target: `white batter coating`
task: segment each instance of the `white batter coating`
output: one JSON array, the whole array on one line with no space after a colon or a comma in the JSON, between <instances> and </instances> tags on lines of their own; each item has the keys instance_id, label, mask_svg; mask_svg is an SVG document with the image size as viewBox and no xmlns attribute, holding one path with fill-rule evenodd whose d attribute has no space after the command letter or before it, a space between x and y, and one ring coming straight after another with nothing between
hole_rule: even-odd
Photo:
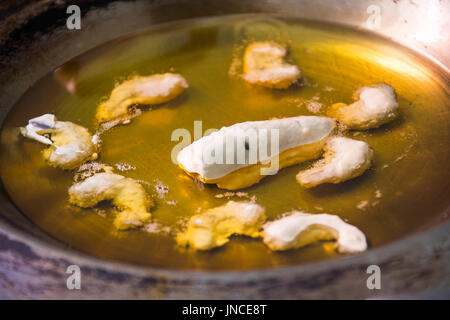
<instances>
[{"instance_id":1,"label":"white batter coating","mask_svg":"<svg viewBox=\"0 0 450 320\"><path fill-rule=\"evenodd\" d=\"M26 137L35 140L44 144L52 145L54 143L50 139L38 133L40 131L48 129L51 129L55 127L56 120L55 115L51 114L45 114L35 118L30 119L26 127L21 129L21 133Z\"/></svg>"},{"instance_id":2,"label":"white batter coating","mask_svg":"<svg viewBox=\"0 0 450 320\"><path fill-rule=\"evenodd\" d=\"M120 230L138 227L143 225L151 219L150 209L153 205L153 202L141 184L133 179L109 172L103 172L95 174L81 182L72 185L69 190L69 202L75 205L85 208L94 206L100 202L106 200L111 201L119 210L114 222L115 226Z\"/></svg>"},{"instance_id":3,"label":"white batter coating","mask_svg":"<svg viewBox=\"0 0 450 320\"><path fill-rule=\"evenodd\" d=\"M163 74L156 74L148 76L136 76L129 80L123 82L114 88L108 100L100 104L97 109L96 117L98 122L101 123L114 120L129 121L128 112L130 107L135 104L142 105L153 105L167 102L175 98L188 88L188 84L185 78L178 74L168 73Z\"/></svg>"},{"instance_id":4,"label":"white batter coating","mask_svg":"<svg viewBox=\"0 0 450 320\"><path fill-rule=\"evenodd\" d=\"M270 130L275 129L279 131L279 151L280 153L288 149L317 142L328 136L335 129L335 124L333 120L327 117L309 116L294 117L262 121L251 121L240 123L227 127L223 127L218 131L195 141L191 144L180 151L177 157L178 163L182 165L184 169L190 172L197 173L201 176L207 179L214 179L222 177L234 171L249 165L249 163L237 163L227 164L226 159L231 157L232 153L231 148L226 148L227 141L243 141L250 131L254 130L259 133L260 130L267 130L268 141L270 142ZM204 156L216 148L223 150L223 163L207 163ZM264 148L270 151L272 147L266 144L264 139L260 139L258 134L258 141L253 145L258 145L258 148ZM259 152L257 162L265 161L276 155L268 152L267 156L259 157ZM248 151L245 158L248 159Z\"/></svg>"},{"instance_id":5,"label":"white batter coating","mask_svg":"<svg viewBox=\"0 0 450 320\"><path fill-rule=\"evenodd\" d=\"M26 137L50 146L43 151L43 157L53 166L65 169L73 169L79 166L89 160L95 160L98 156L99 140L96 135L92 136L86 128L68 121L57 121L53 114L46 114L29 120L28 124L25 128L21 128L21 133Z\"/></svg>"},{"instance_id":6,"label":"white batter coating","mask_svg":"<svg viewBox=\"0 0 450 320\"><path fill-rule=\"evenodd\" d=\"M244 56L244 70L243 79L249 83L258 85L270 88L281 89L287 88L301 77L301 71L297 66L289 64L284 61L287 51L285 46L271 42L256 42L249 45L246 50Z\"/></svg>"},{"instance_id":7,"label":"white batter coating","mask_svg":"<svg viewBox=\"0 0 450 320\"><path fill-rule=\"evenodd\" d=\"M380 83L372 86L366 86L361 88L354 93L354 98L359 100L349 105L341 103L334 104L328 111L328 115L334 117L350 129L369 129L378 127L395 119L398 115L398 104L395 91L393 87L385 83Z\"/></svg>"},{"instance_id":8,"label":"white batter coating","mask_svg":"<svg viewBox=\"0 0 450 320\"><path fill-rule=\"evenodd\" d=\"M251 237L259 237L261 228L266 219L264 208L257 204L252 202L242 202L229 201L225 205L207 210L200 214L191 217L187 229L182 233L178 234L177 239L177 243L181 246L189 246L197 250L207 250L224 245L229 241L229 237L234 234L250 236Z\"/></svg>"},{"instance_id":9,"label":"white batter coating","mask_svg":"<svg viewBox=\"0 0 450 320\"><path fill-rule=\"evenodd\" d=\"M318 162L310 169L298 172L296 179L303 187L312 187L324 183L339 183L354 178L363 174L370 166L373 155L373 151L366 142L343 137L332 137L327 140L325 147L324 158Z\"/></svg>"},{"instance_id":10,"label":"white batter coating","mask_svg":"<svg viewBox=\"0 0 450 320\"><path fill-rule=\"evenodd\" d=\"M324 213L320 214L310 214L297 211L292 211L285 216L275 221L266 223L263 227L263 242L272 250L285 250L298 248L322 240L331 240L335 239L337 242L337 251L343 253L352 253L364 251L368 248L365 236L359 229L345 222L337 216Z\"/></svg>"}]
</instances>

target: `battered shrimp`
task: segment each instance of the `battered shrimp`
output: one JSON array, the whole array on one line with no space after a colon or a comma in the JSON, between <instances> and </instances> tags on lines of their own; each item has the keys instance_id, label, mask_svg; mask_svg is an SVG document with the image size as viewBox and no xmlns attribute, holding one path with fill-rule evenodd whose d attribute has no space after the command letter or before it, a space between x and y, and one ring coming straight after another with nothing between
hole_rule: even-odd
<instances>
[{"instance_id":1,"label":"battered shrimp","mask_svg":"<svg viewBox=\"0 0 450 320\"><path fill-rule=\"evenodd\" d=\"M119 211L114 221L115 228L122 230L138 227L151 220L150 208L154 205L151 198L140 183L130 178L109 172L102 172L94 175L79 183L72 185L69 190L69 202L80 207L85 208L94 206L100 202L108 199Z\"/></svg>"},{"instance_id":2,"label":"battered shrimp","mask_svg":"<svg viewBox=\"0 0 450 320\"><path fill-rule=\"evenodd\" d=\"M265 223L263 229L263 241L270 249L275 251L299 248L321 240L337 240L337 251L343 253L351 253L365 251L367 248L366 236L356 227L346 223L337 216L328 214L310 214L297 211L294 211L276 221Z\"/></svg>"},{"instance_id":3,"label":"battered shrimp","mask_svg":"<svg viewBox=\"0 0 450 320\"><path fill-rule=\"evenodd\" d=\"M398 115L398 104L395 91L393 87L384 83L380 83L372 86L366 86L359 89L354 93L354 100L360 99L359 100L349 105L341 103L333 104L328 111L328 115L335 118L350 129L359 129L363 130L367 129L376 128L395 119Z\"/></svg>"},{"instance_id":4,"label":"battered shrimp","mask_svg":"<svg viewBox=\"0 0 450 320\"><path fill-rule=\"evenodd\" d=\"M332 137L327 140L324 150L325 150L324 157L315 165L310 169L304 171L300 171L296 176L298 183L307 188L316 186L323 183L339 183L362 175L370 166L373 155L373 151L367 143L365 142L343 137Z\"/></svg>"},{"instance_id":5,"label":"battered shrimp","mask_svg":"<svg viewBox=\"0 0 450 320\"><path fill-rule=\"evenodd\" d=\"M98 143L98 137L91 135L87 129L71 122L65 121L57 121L54 115L50 114L46 114L36 118L30 119L28 124L25 128L21 128L21 131L24 136L48 145L50 146L43 150L43 157L50 165L64 169L72 169L76 168L88 160L93 160L97 158L99 150Z\"/></svg>"},{"instance_id":6,"label":"battered shrimp","mask_svg":"<svg viewBox=\"0 0 450 320\"><path fill-rule=\"evenodd\" d=\"M115 120L125 121L127 118L129 107L135 104L144 105L152 105L164 103L173 99L182 93L188 86L187 81L180 74L167 73L163 74L157 74L149 76L137 76L118 85L111 93L109 99L99 105L97 109L96 118L99 123Z\"/></svg>"},{"instance_id":7,"label":"battered shrimp","mask_svg":"<svg viewBox=\"0 0 450 320\"><path fill-rule=\"evenodd\" d=\"M235 190L248 187L258 182L269 174L275 174L283 168L320 157L327 139L335 129L335 120L327 117L307 116L295 117L262 121L249 121L222 128L218 131L197 140L180 151L177 156L178 165L189 175L204 183L215 184L220 188L231 190ZM235 144L229 141L236 142L236 149L243 151L245 161L228 161L228 155L231 159L235 156L234 148ZM277 150L265 155L257 151L268 146L278 145ZM208 161L207 155L211 154L212 150L219 150L214 152L219 157L214 161ZM264 140L265 132L277 132L277 136ZM256 157L250 162L252 153ZM271 169L266 167L269 160ZM220 156L220 149L225 151ZM262 172L263 168L270 172Z\"/></svg>"},{"instance_id":8,"label":"battered shrimp","mask_svg":"<svg viewBox=\"0 0 450 320\"><path fill-rule=\"evenodd\" d=\"M184 232L177 235L176 241L181 246L189 246L197 250L207 250L224 245L229 241L229 237L234 234L244 235L255 238L260 236L260 230L266 218L264 208L252 202L240 202L230 201L222 206L210 209L201 214L191 217L188 227Z\"/></svg>"},{"instance_id":9,"label":"battered shrimp","mask_svg":"<svg viewBox=\"0 0 450 320\"><path fill-rule=\"evenodd\" d=\"M301 71L297 66L286 63L284 59L287 53L287 50L285 46L276 43L268 42L256 42L249 45L246 50L244 56L244 70L243 79L249 83L275 89L285 89L298 80L301 76Z\"/></svg>"}]
</instances>

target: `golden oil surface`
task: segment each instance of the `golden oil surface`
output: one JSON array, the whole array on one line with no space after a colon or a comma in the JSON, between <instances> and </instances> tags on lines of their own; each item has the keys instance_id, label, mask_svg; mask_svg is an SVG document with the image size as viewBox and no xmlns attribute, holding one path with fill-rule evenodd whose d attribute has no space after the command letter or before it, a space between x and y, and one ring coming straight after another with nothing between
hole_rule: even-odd
<instances>
[{"instance_id":1,"label":"golden oil surface","mask_svg":"<svg viewBox=\"0 0 450 320\"><path fill-rule=\"evenodd\" d=\"M340 257L321 243L282 253L270 252L259 239L235 237L224 247L208 252L195 252L176 247L173 236L189 218L200 210L224 204L228 199L243 200L253 197L266 208L269 219L275 219L285 212L296 209L314 213L326 212L337 215L359 228L366 234L371 248L383 245L424 229L443 218L439 215L449 204L450 152L449 91L446 76L409 51L378 37L337 26L266 17L235 16L226 18L209 18L159 26L142 33L107 43L68 62L39 81L23 96L7 117L1 133L1 179L11 198L22 212L45 231L72 247L101 258L174 269L255 269L297 264ZM240 196L230 196L213 185L201 185L186 176L171 160L171 151L178 141L171 141L171 133L178 128L188 129L193 137L194 120L202 120L203 131L244 121L315 114L323 115L330 104L338 102L351 103L353 92L360 86L383 81L391 84L397 91L401 112L401 118L378 129L364 132L349 132L348 136L368 142L375 151L373 167L361 177L336 185L325 185L307 190L296 184L295 173L311 164L307 163L284 169L276 175L265 178L259 184L243 190ZM150 108L128 125L116 127L102 134L103 148L99 161L111 165L125 163L137 168L121 174L147 182L145 186L156 202L152 217L159 232L143 229L119 232L113 228L114 209L106 204L100 205L101 209L81 209L69 205L67 190L73 182L74 173L53 168L44 163L40 152L45 146L19 136L17 127L26 125L28 119L46 113L55 113L59 120L72 121L96 131L94 119L96 107L111 91L116 83L134 74L146 75L171 71L181 73L188 80L190 87L187 92L172 102ZM245 44L255 40L273 40L288 44L290 50L289 59L300 67L303 73L303 83L284 91L249 87L239 78L240 62ZM158 184L168 187L168 193L159 193L154 189Z\"/></svg>"}]
</instances>

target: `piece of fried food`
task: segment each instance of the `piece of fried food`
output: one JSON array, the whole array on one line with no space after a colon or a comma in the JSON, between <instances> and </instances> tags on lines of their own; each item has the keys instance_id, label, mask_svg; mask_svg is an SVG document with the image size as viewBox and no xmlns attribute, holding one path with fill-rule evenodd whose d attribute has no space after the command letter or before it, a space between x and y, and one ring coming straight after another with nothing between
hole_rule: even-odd
<instances>
[{"instance_id":1,"label":"piece of fried food","mask_svg":"<svg viewBox=\"0 0 450 320\"><path fill-rule=\"evenodd\" d=\"M289 118L260 121L249 121L222 128L218 131L195 141L180 151L177 157L178 165L189 175L205 183L216 184L221 188L232 190L240 189L253 185L266 176L275 174L282 168L320 157L327 139L336 127L333 119L325 117L309 116L301 116ZM272 148L276 144L278 145L277 152L261 154L261 150ZM216 159L208 159L211 153L215 153ZM278 132L278 136L272 137L271 132ZM238 154L244 155L240 160ZM268 161L271 165L268 169Z\"/></svg>"},{"instance_id":2,"label":"piece of fried food","mask_svg":"<svg viewBox=\"0 0 450 320\"><path fill-rule=\"evenodd\" d=\"M45 115L31 119L26 127L21 129L22 134L27 137L48 145L50 146L43 150L43 157L50 165L64 169L72 169L76 168L88 160L97 160L99 149L96 136L92 136L86 128L68 121L56 121L56 117L52 114L45 114Z\"/></svg>"},{"instance_id":3,"label":"piece of fried food","mask_svg":"<svg viewBox=\"0 0 450 320\"><path fill-rule=\"evenodd\" d=\"M356 227L346 223L337 216L328 214L310 214L297 211L292 211L285 216L277 220L264 224L263 229L263 241L270 249L275 251L299 248L321 240L337 240L337 251L343 253L351 253L365 251L367 248L366 236Z\"/></svg>"},{"instance_id":4,"label":"piece of fried food","mask_svg":"<svg viewBox=\"0 0 450 320\"><path fill-rule=\"evenodd\" d=\"M244 73L242 77L248 83L265 87L279 89L285 89L298 80L301 76L301 71L297 66L286 63L284 59L287 53L287 50L285 46L271 42L256 42L249 45L246 49L244 56L244 62L243 69Z\"/></svg>"},{"instance_id":5,"label":"piece of fried food","mask_svg":"<svg viewBox=\"0 0 450 320\"><path fill-rule=\"evenodd\" d=\"M328 115L335 118L349 129L357 129L364 130L378 127L393 120L399 115L398 108L398 104L395 91L393 87L385 83L380 83L372 86L366 86L359 89L355 92L353 98L357 101L349 105L338 103L332 105L327 112Z\"/></svg>"},{"instance_id":6,"label":"piece of fried food","mask_svg":"<svg viewBox=\"0 0 450 320\"><path fill-rule=\"evenodd\" d=\"M185 78L178 74L169 73L163 74L156 74L149 76L136 76L129 80L123 82L114 88L108 100L104 101L97 108L96 118L98 123L107 122L113 120L117 120L126 121L128 115L129 107L136 104L141 105L152 105L165 103L177 97L188 88L188 84Z\"/></svg>"},{"instance_id":7,"label":"piece of fried food","mask_svg":"<svg viewBox=\"0 0 450 320\"><path fill-rule=\"evenodd\" d=\"M132 179L116 174L108 172L94 174L94 175L81 182L72 185L69 189L69 202L83 208L92 207L102 201L106 200L110 201L119 211L114 221L116 228L120 230L130 229L141 226L151 220L150 208L154 205L151 198L140 183Z\"/></svg>"},{"instance_id":8,"label":"piece of fried food","mask_svg":"<svg viewBox=\"0 0 450 320\"><path fill-rule=\"evenodd\" d=\"M255 238L260 236L260 232L262 225L266 220L265 209L259 205L252 202L242 202L228 201L225 205L207 210L200 214L191 217L187 228L183 233L179 233L176 238L178 245L183 246L189 246L197 250L208 250L213 248L222 246L228 242L231 235L235 234L240 235L244 235Z\"/></svg>"},{"instance_id":9,"label":"piece of fried food","mask_svg":"<svg viewBox=\"0 0 450 320\"><path fill-rule=\"evenodd\" d=\"M307 170L301 171L297 174L296 178L299 184L308 188L316 186L323 183L339 183L362 175L370 166L373 155L373 151L366 142L343 137L332 137L327 140L324 150L325 150L323 159L319 161L311 168Z\"/></svg>"}]
</instances>

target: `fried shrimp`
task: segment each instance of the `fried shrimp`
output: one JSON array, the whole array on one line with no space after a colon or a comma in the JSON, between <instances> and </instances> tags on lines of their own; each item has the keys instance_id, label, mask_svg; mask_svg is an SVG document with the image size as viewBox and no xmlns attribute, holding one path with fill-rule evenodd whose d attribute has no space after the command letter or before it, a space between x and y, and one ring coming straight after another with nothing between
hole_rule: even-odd
<instances>
[{"instance_id":1,"label":"fried shrimp","mask_svg":"<svg viewBox=\"0 0 450 320\"><path fill-rule=\"evenodd\" d=\"M299 248L318 241L329 240L337 240L337 251L343 253L351 253L365 251L367 248L366 236L356 227L346 223L342 219L335 215L325 214L310 214L297 211L293 211L287 215L277 220L264 224L263 229L263 241L271 250L278 251Z\"/></svg>"},{"instance_id":2,"label":"fried shrimp","mask_svg":"<svg viewBox=\"0 0 450 320\"><path fill-rule=\"evenodd\" d=\"M370 166L373 155L373 151L366 142L343 137L332 137L327 140L324 150L325 150L323 159L318 162L310 169L299 172L296 177L299 184L307 188L316 186L323 183L339 183L362 175Z\"/></svg>"},{"instance_id":3,"label":"fried shrimp","mask_svg":"<svg viewBox=\"0 0 450 320\"><path fill-rule=\"evenodd\" d=\"M43 150L43 157L50 165L64 169L74 169L89 160L97 159L99 150L97 136L92 136L86 128L68 121L56 121L54 114L46 114L36 118L30 119L28 124L25 128L21 128L21 131L24 136L48 145L50 146Z\"/></svg>"},{"instance_id":4,"label":"fried shrimp","mask_svg":"<svg viewBox=\"0 0 450 320\"><path fill-rule=\"evenodd\" d=\"M335 119L313 116L301 116L288 118L260 121L249 121L222 128L218 131L195 141L180 151L177 156L178 165L189 175L207 184L216 184L219 188L234 190L248 187L258 182L266 176L275 174L283 168L320 157L327 139L332 133L335 127ZM271 150L274 145L278 149L266 154L259 152L268 148L269 144ZM212 161L207 157L213 153L217 158ZM242 161L238 161L239 150L241 149ZM278 133L269 139L267 133L274 133ZM227 161L228 158L234 161ZM267 166L270 161L270 168Z\"/></svg>"},{"instance_id":5,"label":"fried shrimp","mask_svg":"<svg viewBox=\"0 0 450 320\"><path fill-rule=\"evenodd\" d=\"M265 87L279 89L285 89L298 80L301 76L301 70L296 66L283 61L288 51L285 46L271 42L255 42L248 46L244 54L243 79L249 83Z\"/></svg>"},{"instance_id":6,"label":"fried shrimp","mask_svg":"<svg viewBox=\"0 0 450 320\"><path fill-rule=\"evenodd\" d=\"M189 246L197 250L207 250L224 245L229 241L229 237L234 234L243 235L256 238L260 236L260 230L266 218L265 213L265 209L259 205L252 202L242 202L229 201L225 205L207 210L201 214L191 217L187 228L184 232L177 235L176 241L181 246Z\"/></svg>"},{"instance_id":7,"label":"fried shrimp","mask_svg":"<svg viewBox=\"0 0 450 320\"><path fill-rule=\"evenodd\" d=\"M110 201L119 211L114 221L116 228L120 230L130 229L141 226L151 220L150 208L154 205L151 198L140 183L130 178L109 172L102 172L94 175L81 182L72 185L69 190L69 202L83 208L93 207L100 202L106 200Z\"/></svg>"},{"instance_id":8,"label":"fried shrimp","mask_svg":"<svg viewBox=\"0 0 450 320\"><path fill-rule=\"evenodd\" d=\"M357 101L349 105L342 103L333 104L327 112L330 117L333 117L350 129L359 129L364 130L378 127L395 119L398 115L398 104L395 91L393 87L384 83L380 83L372 86L366 86L359 89L355 92L353 98Z\"/></svg>"},{"instance_id":9,"label":"fried shrimp","mask_svg":"<svg viewBox=\"0 0 450 320\"><path fill-rule=\"evenodd\" d=\"M107 122L113 120L117 120L126 121L128 115L129 107L136 104L141 105L152 105L164 103L173 99L182 93L189 86L184 77L178 74L168 73L163 74L156 74L149 76L137 76L129 80L123 82L114 88L110 95L109 99L101 103L97 108L96 117L98 123Z\"/></svg>"}]
</instances>

